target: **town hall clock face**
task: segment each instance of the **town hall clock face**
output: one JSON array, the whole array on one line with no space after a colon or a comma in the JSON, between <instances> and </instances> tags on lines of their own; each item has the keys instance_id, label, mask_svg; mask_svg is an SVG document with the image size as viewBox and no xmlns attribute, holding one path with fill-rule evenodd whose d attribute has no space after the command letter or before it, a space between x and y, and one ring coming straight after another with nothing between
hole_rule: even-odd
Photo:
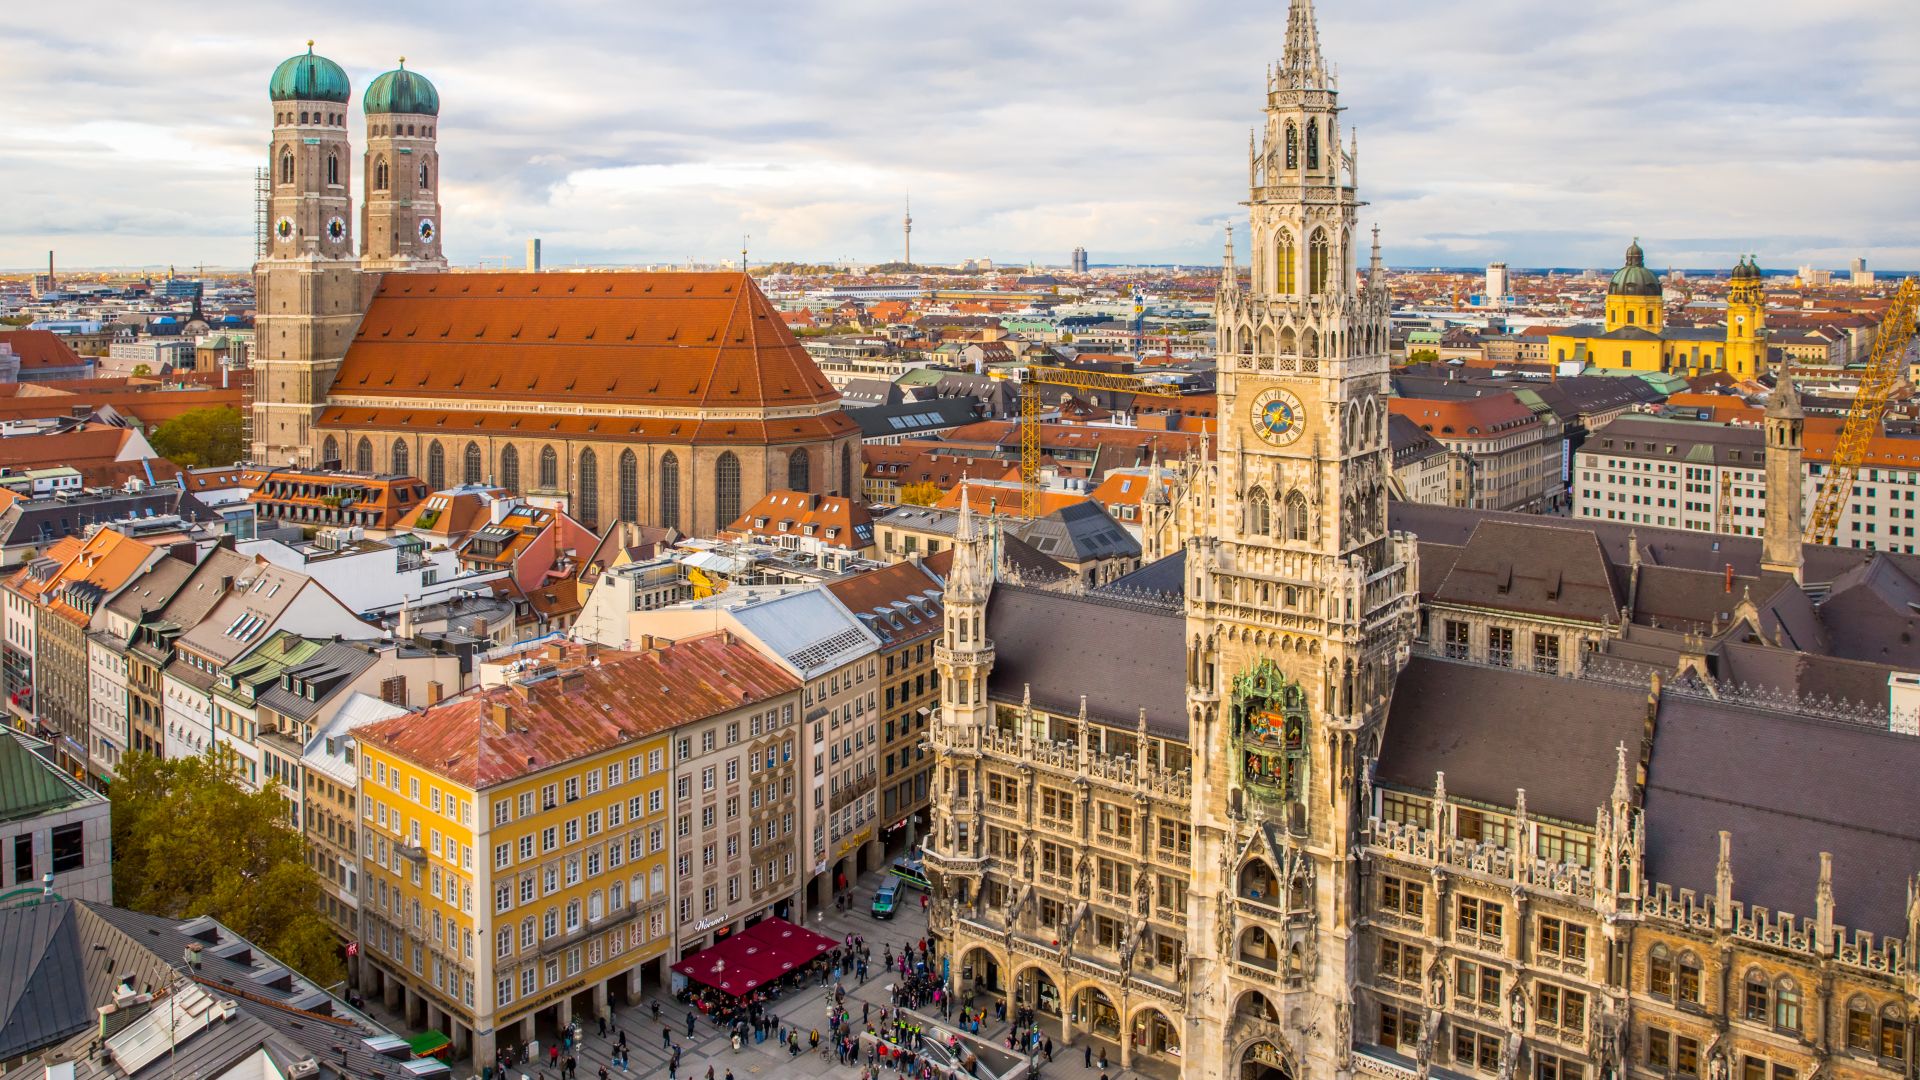
<instances>
[{"instance_id":1,"label":"town hall clock face","mask_svg":"<svg viewBox=\"0 0 1920 1080\"><path fill-rule=\"evenodd\" d=\"M1306 416L1300 400L1292 393L1284 388L1274 387L1262 392L1254 398L1251 411L1251 422L1256 433L1268 443L1278 446L1286 446L1297 440L1304 430Z\"/></svg>"}]
</instances>

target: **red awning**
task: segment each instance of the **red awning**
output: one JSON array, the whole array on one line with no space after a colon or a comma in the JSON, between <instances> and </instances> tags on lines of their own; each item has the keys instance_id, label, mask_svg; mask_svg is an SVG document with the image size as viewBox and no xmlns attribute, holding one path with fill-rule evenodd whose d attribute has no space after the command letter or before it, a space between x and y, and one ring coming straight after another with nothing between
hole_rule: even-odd
<instances>
[{"instance_id":1,"label":"red awning","mask_svg":"<svg viewBox=\"0 0 1920 1080\"><path fill-rule=\"evenodd\" d=\"M673 965L672 970L691 979L735 997L743 996L763 985L800 968L837 947L836 940L778 918L769 918Z\"/></svg>"}]
</instances>

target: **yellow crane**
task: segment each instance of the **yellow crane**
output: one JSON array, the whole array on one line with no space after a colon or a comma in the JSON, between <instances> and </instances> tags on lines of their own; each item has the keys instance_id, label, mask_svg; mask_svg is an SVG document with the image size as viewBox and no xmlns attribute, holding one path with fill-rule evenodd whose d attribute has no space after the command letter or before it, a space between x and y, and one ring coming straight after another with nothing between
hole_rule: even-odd
<instances>
[{"instance_id":1,"label":"yellow crane","mask_svg":"<svg viewBox=\"0 0 1920 1080\"><path fill-rule=\"evenodd\" d=\"M1920 313L1920 279L1910 277L1903 280L1884 319L1857 392L1850 407L1830 465L1819 490L1807 527L1807 541L1829 546L1834 540L1848 495L1874 435L1878 430L1887 400L1901 376L1904 357L1915 332L1916 315Z\"/></svg>"},{"instance_id":2,"label":"yellow crane","mask_svg":"<svg viewBox=\"0 0 1920 1080\"><path fill-rule=\"evenodd\" d=\"M1184 395L1177 389L1136 374L1115 373L1054 365L1030 364L1020 373L1020 471L1023 516L1031 519L1039 517L1041 487L1039 478L1041 454L1040 386L1057 386L1085 390L1128 393L1138 397L1177 399Z\"/></svg>"}]
</instances>

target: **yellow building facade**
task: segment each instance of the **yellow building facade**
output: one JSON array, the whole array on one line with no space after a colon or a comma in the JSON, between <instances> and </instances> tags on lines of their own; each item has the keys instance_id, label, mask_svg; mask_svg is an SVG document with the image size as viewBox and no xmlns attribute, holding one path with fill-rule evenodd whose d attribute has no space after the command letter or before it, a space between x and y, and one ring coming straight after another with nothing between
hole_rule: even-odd
<instances>
[{"instance_id":1,"label":"yellow building facade","mask_svg":"<svg viewBox=\"0 0 1920 1080\"><path fill-rule=\"evenodd\" d=\"M1583 324L1564 327L1549 335L1547 353L1553 362L1573 361L1604 369L1634 372L1667 372L1691 376L1723 370L1744 381L1766 373L1768 354L1764 321L1765 298L1758 266L1748 257L1737 263L1732 275L1726 328L1668 326L1662 284L1645 265L1644 252L1636 241L1626 250L1625 263L1610 280L1602 324Z\"/></svg>"},{"instance_id":2,"label":"yellow building facade","mask_svg":"<svg viewBox=\"0 0 1920 1080\"><path fill-rule=\"evenodd\" d=\"M615 997L636 1001L645 982L664 982L671 939L673 737L686 723L786 708L797 693L797 683L740 644L713 635L602 663L579 648L528 661L531 671L504 686L361 729L359 783L363 827L362 990L380 995L412 1025L442 1029L478 1067L492 1063L497 1047L550 1036L580 1015L605 1015Z\"/></svg>"}]
</instances>

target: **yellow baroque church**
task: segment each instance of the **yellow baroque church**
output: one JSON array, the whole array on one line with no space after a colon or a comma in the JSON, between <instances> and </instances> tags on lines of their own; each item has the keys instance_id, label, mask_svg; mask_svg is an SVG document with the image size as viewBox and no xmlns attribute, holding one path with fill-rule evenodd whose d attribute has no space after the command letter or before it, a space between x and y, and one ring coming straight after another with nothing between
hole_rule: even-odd
<instances>
[{"instance_id":1,"label":"yellow baroque church","mask_svg":"<svg viewBox=\"0 0 1920 1080\"><path fill-rule=\"evenodd\" d=\"M1576 361L1604 369L1628 371L1658 371L1694 376L1724 370L1736 380L1751 380L1769 371L1762 272L1751 257L1742 258L1731 271L1726 328L1668 326L1662 286L1655 274L1646 268L1644 254L1636 239L1626 250L1625 263L1613 276L1608 288L1603 325L1581 324L1560 328L1549 336L1548 351L1555 362Z\"/></svg>"}]
</instances>

